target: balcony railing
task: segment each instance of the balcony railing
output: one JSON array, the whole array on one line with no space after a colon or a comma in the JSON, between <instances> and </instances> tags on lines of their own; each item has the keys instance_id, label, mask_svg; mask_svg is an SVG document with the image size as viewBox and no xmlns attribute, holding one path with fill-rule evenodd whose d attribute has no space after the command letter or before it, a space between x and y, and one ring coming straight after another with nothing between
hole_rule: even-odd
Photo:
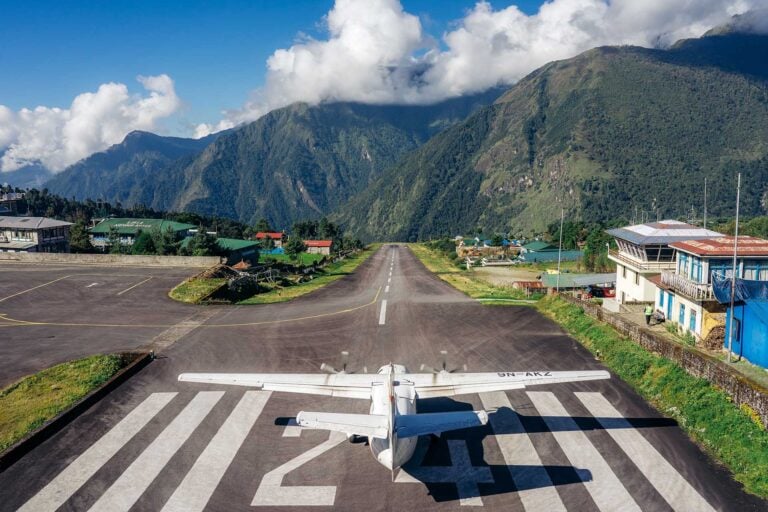
<instances>
[{"instance_id":1,"label":"balcony railing","mask_svg":"<svg viewBox=\"0 0 768 512\"><path fill-rule=\"evenodd\" d=\"M665 270L673 269L675 265L675 261L662 261L658 262L654 261L645 261L630 257L616 250L609 250L609 257L619 263L632 267L641 271L654 272L661 272Z\"/></svg>"},{"instance_id":2,"label":"balcony railing","mask_svg":"<svg viewBox=\"0 0 768 512\"><path fill-rule=\"evenodd\" d=\"M666 271L661 273L661 283L675 290L676 292L695 300L699 301L714 300L712 285L699 283L677 273L669 271Z\"/></svg>"}]
</instances>

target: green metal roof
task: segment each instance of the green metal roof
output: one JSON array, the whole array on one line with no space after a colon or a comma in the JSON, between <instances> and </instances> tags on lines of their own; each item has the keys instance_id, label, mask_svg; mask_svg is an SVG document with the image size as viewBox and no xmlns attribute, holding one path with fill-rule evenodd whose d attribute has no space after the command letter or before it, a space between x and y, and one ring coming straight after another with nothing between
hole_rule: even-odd
<instances>
[{"instance_id":1,"label":"green metal roof","mask_svg":"<svg viewBox=\"0 0 768 512\"><path fill-rule=\"evenodd\" d=\"M526 244L523 246L526 250L535 252L540 251L557 251L558 247L552 245L546 242L540 241L536 241Z\"/></svg>"},{"instance_id":2,"label":"green metal roof","mask_svg":"<svg viewBox=\"0 0 768 512\"><path fill-rule=\"evenodd\" d=\"M588 274L560 273L559 286L562 288L583 288L590 285L594 285L612 283L616 281L616 273L610 273ZM545 286L549 288L553 288L557 286L558 282L558 274L544 274L541 279Z\"/></svg>"},{"instance_id":3,"label":"green metal roof","mask_svg":"<svg viewBox=\"0 0 768 512\"><path fill-rule=\"evenodd\" d=\"M259 241L227 238L217 238L217 244L224 250L233 251L237 251L254 247L260 246Z\"/></svg>"},{"instance_id":4,"label":"green metal roof","mask_svg":"<svg viewBox=\"0 0 768 512\"><path fill-rule=\"evenodd\" d=\"M196 228L195 225L160 219L115 218L114 218L104 220L91 229L91 233L108 235L111 228L115 228L119 234L123 235L136 234L140 231L148 231L158 227L161 231L165 231L169 228L175 232L178 232Z\"/></svg>"}]
</instances>

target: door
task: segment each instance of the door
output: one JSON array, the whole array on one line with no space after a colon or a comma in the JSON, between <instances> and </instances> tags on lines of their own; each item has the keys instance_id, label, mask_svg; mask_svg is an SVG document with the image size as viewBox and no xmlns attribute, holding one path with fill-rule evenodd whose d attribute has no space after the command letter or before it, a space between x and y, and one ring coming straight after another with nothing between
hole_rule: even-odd
<instances>
[{"instance_id":1,"label":"door","mask_svg":"<svg viewBox=\"0 0 768 512\"><path fill-rule=\"evenodd\" d=\"M667 297L667 303L666 318L670 321L672 317L672 313L673 299L674 295L668 292Z\"/></svg>"}]
</instances>

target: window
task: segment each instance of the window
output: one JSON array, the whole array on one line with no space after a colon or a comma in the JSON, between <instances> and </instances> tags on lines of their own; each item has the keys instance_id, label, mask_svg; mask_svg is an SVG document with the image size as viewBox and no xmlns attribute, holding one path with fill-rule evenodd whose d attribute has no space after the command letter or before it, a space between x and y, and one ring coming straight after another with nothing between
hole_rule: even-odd
<instances>
[{"instance_id":1,"label":"window","mask_svg":"<svg viewBox=\"0 0 768 512\"><path fill-rule=\"evenodd\" d=\"M662 309L663 309L664 305L664 301L665 293L663 290L660 290L659 301L658 300L659 308Z\"/></svg>"},{"instance_id":2,"label":"window","mask_svg":"<svg viewBox=\"0 0 768 512\"><path fill-rule=\"evenodd\" d=\"M695 332L696 330L696 325L697 315L695 310L691 309L689 317L689 327L690 331Z\"/></svg>"},{"instance_id":3,"label":"window","mask_svg":"<svg viewBox=\"0 0 768 512\"><path fill-rule=\"evenodd\" d=\"M678 321L679 325L684 326L685 324L685 305L681 303L679 306L679 316Z\"/></svg>"},{"instance_id":4,"label":"window","mask_svg":"<svg viewBox=\"0 0 768 512\"><path fill-rule=\"evenodd\" d=\"M639 276L639 272L635 272L635 284L638 285L640 284Z\"/></svg>"},{"instance_id":5,"label":"window","mask_svg":"<svg viewBox=\"0 0 768 512\"><path fill-rule=\"evenodd\" d=\"M622 277L624 278L628 277L626 275L626 266L621 266L622 272Z\"/></svg>"}]
</instances>

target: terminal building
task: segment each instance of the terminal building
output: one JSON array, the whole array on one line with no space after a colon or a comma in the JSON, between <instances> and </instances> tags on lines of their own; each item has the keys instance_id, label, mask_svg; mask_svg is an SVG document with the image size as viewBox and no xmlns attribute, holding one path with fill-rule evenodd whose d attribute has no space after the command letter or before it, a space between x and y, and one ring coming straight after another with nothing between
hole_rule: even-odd
<instances>
[{"instance_id":1,"label":"terminal building","mask_svg":"<svg viewBox=\"0 0 768 512\"><path fill-rule=\"evenodd\" d=\"M0 252L69 252L69 236L71 223L44 217L0 217Z\"/></svg>"},{"instance_id":2,"label":"terminal building","mask_svg":"<svg viewBox=\"0 0 768 512\"><path fill-rule=\"evenodd\" d=\"M621 304L633 302L653 303L656 299L656 284L651 279L666 271L674 271L676 264L675 249L669 246L675 242L723 237L723 234L675 220L665 220L657 222L642 224L607 230L607 233L615 238L618 249L609 251L608 258L617 265L616 284L616 301Z\"/></svg>"}]
</instances>

